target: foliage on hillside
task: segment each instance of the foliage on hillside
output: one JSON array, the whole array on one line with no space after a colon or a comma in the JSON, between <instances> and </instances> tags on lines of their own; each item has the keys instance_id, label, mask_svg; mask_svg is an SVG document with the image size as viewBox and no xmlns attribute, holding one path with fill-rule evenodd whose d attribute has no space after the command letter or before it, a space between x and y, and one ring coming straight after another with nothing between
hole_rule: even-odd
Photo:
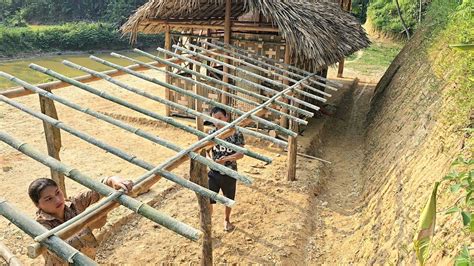
<instances>
[{"instance_id":1,"label":"foliage on hillside","mask_svg":"<svg viewBox=\"0 0 474 266\"><path fill-rule=\"evenodd\" d=\"M6 57L21 54L29 54L41 52L68 51L111 50L124 49L131 48L127 38L121 38L119 32L112 24L104 23L82 23L70 23L58 26L36 27L0 27L0 57ZM141 48L162 46L163 42L163 35L143 35L138 38L136 46Z\"/></svg>"}]
</instances>

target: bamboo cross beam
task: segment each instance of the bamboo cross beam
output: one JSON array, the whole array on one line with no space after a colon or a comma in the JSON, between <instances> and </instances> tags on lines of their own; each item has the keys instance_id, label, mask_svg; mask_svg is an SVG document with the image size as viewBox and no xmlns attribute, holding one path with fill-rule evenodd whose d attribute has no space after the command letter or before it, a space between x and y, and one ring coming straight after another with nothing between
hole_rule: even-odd
<instances>
[{"instance_id":1,"label":"bamboo cross beam","mask_svg":"<svg viewBox=\"0 0 474 266\"><path fill-rule=\"evenodd\" d=\"M231 78L236 81L240 81L245 83L255 88L263 90L273 95L279 91L274 90L270 88L243 78L240 78L236 76L214 68L210 67L209 69L214 72ZM174 48L182 52L186 52L199 58L215 63L224 65L225 63L215 59L205 56L200 53L196 53L190 50L174 45L173 46ZM284 97L297 103L308 107L314 110L318 111L319 107L304 101L292 96L286 95ZM161 48L157 48L164 53L169 54L176 54L168 51L164 52ZM197 61L196 60L186 60L193 63ZM246 71L242 71L249 75L250 72ZM233 66L229 68L233 68Z\"/></svg>"},{"instance_id":2,"label":"bamboo cross beam","mask_svg":"<svg viewBox=\"0 0 474 266\"><path fill-rule=\"evenodd\" d=\"M277 76L285 80L292 82L297 82L297 80L293 79L287 75L280 74L267 68L260 67L256 64L247 62L247 61L239 59L234 56L227 55L219 53L217 53L203 47L198 46L189 44L190 47L206 52L211 55L220 56L231 60L238 63L245 65L254 69L268 73L268 74ZM304 87L312 91L331 98L332 95L307 84L303 84L303 88ZM200 41L201 43L215 48L227 53L232 54L232 51L211 43L204 41ZM327 87L331 87L331 86L318 82L320 86Z\"/></svg>"},{"instance_id":3,"label":"bamboo cross beam","mask_svg":"<svg viewBox=\"0 0 474 266\"><path fill-rule=\"evenodd\" d=\"M198 147L204 143L209 142L209 140L217 136L234 127L239 123L242 122L253 115L264 109L264 107L270 104L277 99L285 94L290 92L311 76L306 77L308 78L303 79L297 83L279 92L267 101L263 103L259 106L243 114L239 117L227 125L217 130L213 133L199 140L190 146L185 150L182 151L155 168L146 173L136 181L138 185L142 182L145 182L154 175L156 171L167 168L168 167L177 161L182 157L188 152L193 150Z\"/></svg>"},{"instance_id":4,"label":"bamboo cross beam","mask_svg":"<svg viewBox=\"0 0 474 266\"><path fill-rule=\"evenodd\" d=\"M190 108L184 106L176 103L148 93L143 90L130 86L111 77L101 73L84 67L65 60L64 59L63 64L78 70L83 71L92 75L103 79L119 87L127 90L150 99L180 110L187 114L206 119L214 123L224 125L228 124L228 123L199 112ZM257 134L254 134L254 131L241 127L235 127L240 131L245 134L251 135L258 138L264 139L271 142L283 147L287 147L287 142L281 140L261 133ZM219 164L219 166L225 167L227 169L232 170L227 167L223 166Z\"/></svg>"},{"instance_id":5,"label":"bamboo cross beam","mask_svg":"<svg viewBox=\"0 0 474 266\"><path fill-rule=\"evenodd\" d=\"M98 90L90 86L76 81L58 73L35 64L30 64L29 67L40 72L64 81L69 83L77 87L100 97L121 105L138 112L174 126L187 132L195 135L199 137L207 136L207 134L196 129L192 127L182 124L171 118L160 115L155 112L150 111L137 105L130 103L120 98L114 96L104 91ZM270 158L248 150L244 148L228 142L224 140L216 138L212 140L221 145L259 160L269 163L272 162Z\"/></svg>"},{"instance_id":6,"label":"bamboo cross beam","mask_svg":"<svg viewBox=\"0 0 474 266\"><path fill-rule=\"evenodd\" d=\"M299 78L304 78L305 75L312 75L309 71L304 70L282 62L277 61L273 59L254 53L250 52L240 48L220 41L214 40L215 43L221 45L219 46L228 47L240 53L238 54L244 54L254 58L262 60L271 63L275 66L278 64L286 67L290 71L284 70L289 73ZM336 82L332 81L328 79L318 75L314 75L314 77L321 81L329 83L337 87L342 88L343 84ZM310 82L315 82L314 79L310 79ZM338 89L332 88L334 91Z\"/></svg>"},{"instance_id":7,"label":"bamboo cross beam","mask_svg":"<svg viewBox=\"0 0 474 266\"><path fill-rule=\"evenodd\" d=\"M162 139L157 136L137 128L106 115L100 113L88 108L84 108L61 97L41 89L15 77L3 72L0 72L0 77L3 77L25 88L45 97L63 104L71 108L89 115L111 124L142 137L169 149L179 152L183 149L171 142ZM243 176L229 168L215 162L196 153L193 152L188 155L198 161L210 167L210 168L225 174L239 180L244 178Z\"/></svg>"},{"instance_id":8,"label":"bamboo cross beam","mask_svg":"<svg viewBox=\"0 0 474 266\"><path fill-rule=\"evenodd\" d=\"M39 235L47 231L42 225L16 209L4 199L0 197L0 215L4 217L27 234L32 237ZM58 237L54 236L44 240L42 243L44 245L55 254L66 262L76 265L97 265L94 261L80 252ZM0 132L0 136L3 137L4 133Z\"/></svg>"},{"instance_id":9,"label":"bamboo cross beam","mask_svg":"<svg viewBox=\"0 0 474 266\"><path fill-rule=\"evenodd\" d=\"M137 156L129 154L117 148L107 144L69 126L60 121L38 112L36 112L19 103L0 95L0 100L30 115L67 132L85 141L110 153L128 162L136 165L147 170L154 169L153 165L137 158ZM215 200L225 205L232 205L233 201L208 189L207 189L167 171L161 170L155 172L169 180L174 182L195 192L207 197ZM242 177L241 181L245 183L250 182L248 178Z\"/></svg>"},{"instance_id":10,"label":"bamboo cross beam","mask_svg":"<svg viewBox=\"0 0 474 266\"><path fill-rule=\"evenodd\" d=\"M217 102L195 93L161 81L155 78L150 77L141 73L129 70L122 67L118 65L96 57L90 56L93 60L103 64L126 72L132 75L164 87L172 90L176 92L199 100L205 103L222 108L225 110L235 113L242 116L245 112L230 106ZM286 135L292 136L296 136L297 133L282 127L274 123L268 121L258 116L251 114L250 118L260 123L276 130Z\"/></svg>"},{"instance_id":11,"label":"bamboo cross beam","mask_svg":"<svg viewBox=\"0 0 474 266\"><path fill-rule=\"evenodd\" d=\"M22 264L20 260L1 242L0 243L0 258L3 258L6 263L6 265L13 266L21 266ZM1 202L3 200L1 199L0 199Z\"/></svg>"},{"instance_id":12,"label":"bamboo cross beam","mask_svg":"<svg viewBox=\"0 0 474 266\"><path fill-rule=\"evenodd\" d=\"M207 84L194 79L183 76L172 72L173 71L168 71L162 68L158 68L152 65L132 58L115 53L111 53L111 55L118 58L125 59L146 67L168 74L173 77L184 80L188 82L205 88L211 91L221 94L226 95L229 97L234 98L250 105L257 106L261 104L251 100L215 87L211 86ZM307 121L272 108L269 107L265 109L277 115L284 116L294 121L305 125L308 123Z\"/></svg>"},{"instance_id":13,"label":"bamboo cross beam","mask_svg":"<svg viewBox=\"0 0 474 266\"><path fill-rule=\"evenodd\" d=\"M265 101L270 98L256 93L239 87L223 81L183 67L177 64L167 61L165 61L159 57L153 55L142 51L138 49L134 49L134 51L140 54L155 60L168 66L170 66L185 72L219 85L226 86L234 90L253 97L260 100ZM298 107L293 106L284 102L279 101L275 101L275 104L288 109L294 111L307 117L312 117L314 114ZM195 60L191 61L187 61L187 58L178 54L174 54L164 49L158 48L157 50L168 55L172 55L181 60L198 65L211 71L213 68L207 65ZM237 76L235 80L239 81L240 77L239 79Z\"/></svg>"}]
</instances>

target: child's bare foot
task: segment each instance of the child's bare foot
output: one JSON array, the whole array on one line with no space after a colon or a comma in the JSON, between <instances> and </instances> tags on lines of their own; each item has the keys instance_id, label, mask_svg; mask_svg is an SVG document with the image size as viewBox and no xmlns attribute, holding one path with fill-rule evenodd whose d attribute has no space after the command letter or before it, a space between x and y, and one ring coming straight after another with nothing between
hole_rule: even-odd
<instances>
[{"instance_id":1,"label":"child's bare foot","mask_svg":"<svg viewBox=\"0 0 474 266\"><path fill-rule=\"evenodd\" d=\"M235 226L229 221L225 221L224 226L224 231L229 232L234 230L235 228Z\"/></svg>"}]
</instances>

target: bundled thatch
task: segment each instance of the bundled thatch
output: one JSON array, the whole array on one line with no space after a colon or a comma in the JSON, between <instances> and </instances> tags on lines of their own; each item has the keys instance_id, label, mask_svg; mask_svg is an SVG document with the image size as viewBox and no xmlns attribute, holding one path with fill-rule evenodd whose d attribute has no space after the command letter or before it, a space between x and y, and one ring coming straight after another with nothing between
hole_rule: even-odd
<instances>
[{"instance_id":1,"label":"bundled thatch","mask_svg":"<svg viewBox=\"0 0 474 266\"><path fill-rule=\"evenodd\" d=\"M294 58L301 62L309 63L314 66L318 67L332 64L360 49L367 47L370 42L364 30L356 19L347 12L343 11L338 5L327 1L306 0L232 0L232 17L236 18L249 12L260 13L267 19L279 28L280 33L289 44ZM136 36L137 32L159 32L164 31L164 24L157 24L155 20L178 19L185 22L206 21L202 24L223 23L225 0L151 0L138 9L122 27L123 33L131 33L132 39Z\"/></svg>"}]
</instances>

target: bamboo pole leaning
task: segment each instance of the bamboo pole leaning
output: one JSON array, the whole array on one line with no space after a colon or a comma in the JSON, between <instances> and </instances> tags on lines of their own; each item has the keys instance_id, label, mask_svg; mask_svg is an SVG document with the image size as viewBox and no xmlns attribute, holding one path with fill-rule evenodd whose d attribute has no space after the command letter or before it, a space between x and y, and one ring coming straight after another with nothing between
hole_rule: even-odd
<instances>
[{"instance_id":1,"label":"bamboo pole leaning","mask_svg":"<svg viewBox=\"0 0 474 266\"><path fill-rule=\"evenodd\" d=\"M0 243L0 258L3 258L7 265L12 266L21 266L22 264L20 260L1 242ZM0 197L0 205L2 201L2 200Z\"/></svg>"},{"instance_id":2,"label":"bamboo pole leaning","mask_svg":"<svg viewBox=\"0 0 474 266\"><path fill-rule=\"evenodd\" d=\"M161 58L145 52L138 49L134 49L134 51L140 54L155 60L159 62L185 72L204 79L213 83L216 84L229 87L229 88L260 100L265 101L269 99L269 97L247 90L231 84L230 83L226 83L221 80L208 76L173 63L172 62L168 62L162 59ZM295 106L293 106L281 101L275 101L275 104L288 109L294 111L307 117L311 117L315 114ZM174 54L164 49L158 48L157 50L168 55L172 55L181 60L195 64L209 70L213 70L213 68L207 65L195 60L191 61L187 61L187 57L178 54ZM236 77L237 82L240 78Z\"/></svg>"},{"instance_id":3,"label":"bamboo pole leaning","mask_svg":"<svg viewBox=\"0 0 474 266\"><path fill-rule=\"evenodd\" d=\"M298 80L293 79L287 75L281 74L271 70L267 68L261 67L256 64L247 62L247 61L239 59L234 56L220 54L212 51L203 47L190 44L188 46L204 51L211 55L220 56L227 58L235 62L239 63L257 70L262 71L270 75L274 75L283 79L294 83L298 81ZM303 88L304 87L312 91L320 94L324 96L331 97L332 95L307 84L303 84ZM201 43L230 54L234 54L232 51L206 41L201 41ZM330 86L319 82L315 84L325 87L332 87Z\"/></svg>"},{"instance_id":4,"label":"bamboo pole leaning","mask_svg":"<svg viewBox=\"0 0 474 266\"><path fill-rule=\"evenodd\" d=\"M169 149L179 152L183 149L175 144L162 139L155 135L134 127L111 117L95 111L89 108L85 108L47 91L34 86L24 81L3 72L0 72L0 77L3 77L27 89L52 100L59 102L73 109L89 115L96 118L116 126L134 134L158 144ZM239 180L245 178L233 170L204 157L192 151L189 156L201 163L215 170Z\"/></svg>"},{"instance_id":5,"label":"bamboo pole leaning","mask_svg":"<svg viewBox=\"0 0 474 266\"><path fill-rule=\"evenodd\" d=\"M67 132L85 141L110 153L128 162L136 165L147 170L154 169L153 165L138 158L134 155L129 154L117 148L107 144L69 126L58 120L52 118L41 113L34 111L19 103L0 95L0 100L30 115ZM166 178L167 179L202 195L215 200L225 205L233 205L233 201L208 189L207 189L167 171L160 170L155 173ZM250 179L243 177L241 181L244 183L251 183Z\"/></svg>"},{"instance_id":6,"label":"bamboo pole leaning","mask_svg":"<svg viewBox=\"0 0 474 266\"><path fill-rule=\"evenodd\" d=\"M43 164L57 171L62 173L69 178L92 190L93 190L104 196L107 196L116 192L116 190L83 174L76 169L70 167L53 158L38 151L28 144L20 141L3 132L0 132L0 140L15 149ZM164 214L154 209L154 208L127 195L121 194L116 200L122 205L154 222L179 234L191 240L196 241L200 238L200 231L197 230L186 224ZM43 232L34 235L34 236L42 234ZM7 98L3 96L0 97Z\"/></svg>"},{"instance_id":7,"label":"bamboo pole leaning","mask_svg":"<svg viewBox=\"0 0 474 266\"><path fill-rule=\"evenodd\" d=\"M165 73L173 77L184 80L188 82L207 89L207 90L224 95L226 95L231 98L233 98L250 105L257 106L261 104L251 100L229 92L223 90L209 85L191 78L186 77L163 69L155 67L152 65L132 58L115 53L111 53L112 56L119 58L128 60L145 67L156 70L160 72ZM265 109L277 115L284 116L301 124L307 125L307 121L280 111L269 107ZM191 70L193 72L197 72L192 70Z\"/></svg>"},{"instance_id":8,"label":"bamboo pole leaning","mask_svg":"<svg viewBox=\"0 0 474 266\"><path fill-rule=\"evenodd\" d=\"M95 61L114 68L124 71L132 75L172 90L176 92L199 100L205 103L222 108L227 111L232 112L239 115L243 115L245 112L230 106L217 102L195 93L161 81L138 72L128 70L118 65L96 57L91 56L89 57ZM252 114L249 118L253 119L253 120L276 130L286 135L295 136L298 134L274 123L268 121L258 116Z\"/></svg>"},{"instance_id":9,"label":"bamboo pole leaning","mask_svg":"<svg viewBox=\"0 0 474 266\"><path fill-rule=\"evenodd\" d=\"M137 184L139 184L146 181L153 176L155 172L162 168L165 169L177 161L182 157L188 152L193 150L198 147L202 144L207 142L211 139L221 134L234 127L239 123L243 121L262 110L266 106L270 104L277 99L281 97L286 93L291 92L295 88L312 76L308 76L307 78L301 80L297 83L283 90L275 95L267 101L263 103L259 106L245 113L227 125L217 130L213 133L199 140L187 148L187 149L180 152L160 165L146 173L141 177L137 180Z\"/></svg>"},{"instance_id":10,"label":"bamboo pole leaning","mask_svg":"<svg viewBox=\"0 0 474 266\"><path fill-rule=\"evenodd\" d=\"M32 237L39 235L47 231L42 225L16 209L4 199L0 197L0 216L4 217L27 234ZM94 261L77 250L58 237L54 236L44 240L41 244L46 246L51 251L66 262L76 265L97 265ZM17 143L9 136L2 132L0 132L0 137L3 140L8 138L10 143L21 146L21 143ZM54 158L48 157L54 160Z\"/></svg>"},{"instance_id":11,"label":"bamboo pole leaning","mask_svg":"<svg viewBox=\"0 0 474 266\"><path fill-rule=\"evenodd\" d=\"M182 124L173 119L169 117L165 117L154 112L148 110L139 106L128 102L120 98L114 96L104 91L98 90L90 86L76 81L58 73L35 64L30 64L29 67L35 70L48 75L69 83L77 87L100 97L108 100L143 114L161 121L176 127L199 137L204 137L208 135L192 127ZM267 157L257 153L250 151L244 148L228 142L221 139L216 138L212 141L221 145L256 159L269 163L273 160Z\"/></svg>"},{"instance_id":12,"label":"bamboo pole leaning","mask_svg":"<svg viewBox=\"0 0 474 266\"><path fill-rule=\"evenodd\" d=\"M299 78L304 78L304 76L313 74L311 72L301 69L285 63L279 62L273 59L254 53L251 52L229 44L226 44L220 41L214 40L215 43L220 45L224 47L228 47L242 54L245 54L267 62L271 63L275 65L277 64L281 65L285 67L289 70L292 70L289 72L295 74L292 76L295 76ZM318 75L314 75L314 78L318 79L318 80L326 82L332 84L337 87L341 88L344 86L340 83L338 83L325 78ZM314 82L314 81L313 77L310 81L310 82Z\"/></svg>"},{"instance_id":13,"label":"bamboo pole leaning","mask_svg":"<svg viewBox=\"0 0 474 266\"><path fill-rule=\"evenodd\" d=\"M278 91L262 85L258 83L254 82L248 80L222 71L208 66L207 70L208 69L213 72L223 75L225 75L234 80L242 82L247 84L257 89L260 89L264 91L273 95L278 92ZM218 60L205 56L200 53L196 53L187 49L174 45L173 47L179 51L190 53L190 54L205 60L219 64L225 64ZM318 111L319 107L289 95L285 95L284 99L285 98L292 100L296 103L303 105L316 111ZM157 51L158 50L166 54L170 53L175 54L164 50L158 47ZM198 61L191 59L186 61L193 63L198 62ZM245 72L252 73L247 71L241 71Z\"/></svg>"},{"instance_id":14,"label":"bamboo pole leaning","mask_svg":"<svg viewBox=\"0 0 474 266\"><path fill-rule=\"evenodd\" d=\"M105 80L121 88L125 89L129 91L166 105L180 110L187 114L202 118L217 124L224 125L228 124L228 123L199 112L169 100L164 99L155 95L150 94L141 89L130 86L111 77L101 73L84 67L65 60L62 62L67 66L78 70L83 71L97 77ZM246 128L240 127L236 128L243 133L272 142L282 147L287 147L287 143L281 140L261 133L255 134L255 132ZM225 167L220 164L219 166ZM230 168L224 167L228 169Z\"/></svg>"}]
</instances>

